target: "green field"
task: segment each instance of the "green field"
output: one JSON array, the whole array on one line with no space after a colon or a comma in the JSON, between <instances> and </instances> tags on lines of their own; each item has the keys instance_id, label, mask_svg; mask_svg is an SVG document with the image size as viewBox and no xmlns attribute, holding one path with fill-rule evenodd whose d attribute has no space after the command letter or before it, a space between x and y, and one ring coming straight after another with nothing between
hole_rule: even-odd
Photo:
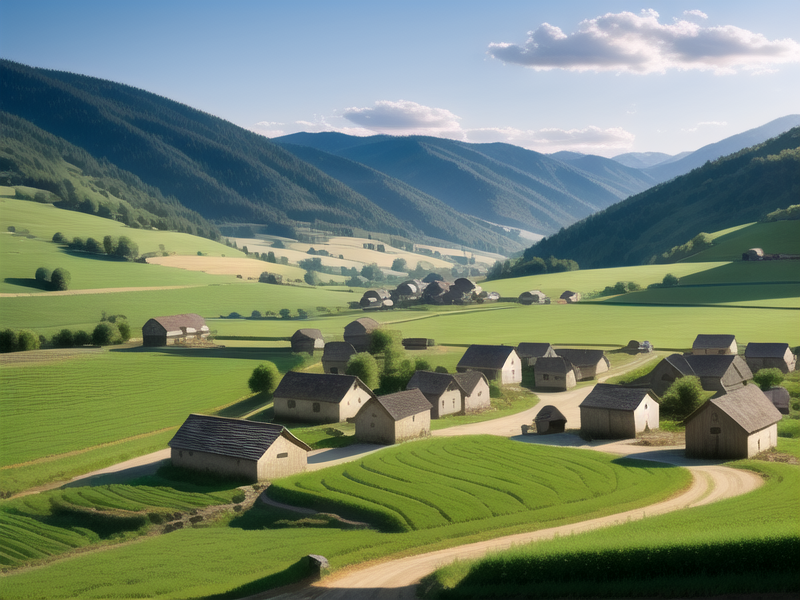
<instances>
[{"instance_id":1,"label":"green field","mask_svg":"<svg viewBox=\"0 0 800 600\"><path fill-rule=\"evenodd\" d=\"M751 248L760 247L768 254L784 253L789 254L800 254L800 221L782 221L767 223L753 223L712 234L715 243L712 247L685 259L684 262L733 261L741 261L741 255Z\"/></svg>"}]
</instances>

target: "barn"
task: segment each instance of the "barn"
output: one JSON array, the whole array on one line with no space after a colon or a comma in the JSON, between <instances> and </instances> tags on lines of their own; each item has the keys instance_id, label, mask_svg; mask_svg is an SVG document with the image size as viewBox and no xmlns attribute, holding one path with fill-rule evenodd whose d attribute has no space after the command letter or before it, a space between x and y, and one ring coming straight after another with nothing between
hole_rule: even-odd
<instances>
[{"instance_id":1,"label":"barn","mask_svg":"<svg viewBox=\"0 0 800 600\"><path fill-rule=\"evenodd\" d=\"M432 406L431 413L431 419L437 419L449 414L463 414L465 410L465 401L466 391L452 374L420 370L414 373L406 387L407 390L419 389Z\"/></svg>"},{"instance_id":2,"label":"barn","mask_svg":"<svg viewBox=\"0 0 800 600\"><path fill-rule=\"evenodd\" d=\"M155 317L148 320L142 327L143 345L149 347L165 346L178 341L199 340L207 338L210 331L203 318L196 314L190 313L169 316Z\"/></svg>"},{"instance_id":3,"label":"barn","mask_svg":"<svg viewBox=\"0 0 800 600\"><path fill-rule=\"evenodd\" d=\"M469 370L463 373L456 373L452 375L465 391L464 408L465 413L477 412L491 407L490 391L488 381L485 375L477 371L471 371Z\"/></svg>"},{"instance_id":4,"label":"barn","mask_svg":"<svg viewBox=\"0 0 800 600\"><path fill-rule=\"evenodd\" d=\"M456 368L460 374L469 370L481 372L490 380L496 380L503 384L520 383L522 378L521 362L515 351L514 347L508 346L480 345L471 345L462 357Z\"/></svg>"},{"instance_id":5,"label":"barn","mask_svg":"<svg viewBox=\"0 0 800 600\"><path fill-rule=\"evenodd\" d=\"M659 405L649 390L600 383L596 385L579 406L580 411L581 431L596 439L626 439L635 438L637 433L642 432L649 428L655 429L659 427Z\"/></svg>"},{"instance_id":6,"label":"barn","mask_svg":"<svg viewBox=\"0 0 800 600\"><path fill-rule=\"evenodd\" d=\"M537 359L534 369L535 388L552 389L558 391L565 391L576 386L577 382L580 378L580 372L570 361L558 356L553 357L544 357Z\"/></svg>"},{"instance_id":7,"label":"barn","mask_svg":"<svg viewBox=\"0 0 800 600\"><path fill-rule=\"evenodd\" d=\"M209 472L226 477L241 478L252 482L269 480L305 471L307 464L307 453L312 449L293 435L282 425L222 417L191 414L181 426L169 443L173 465L202 472Z\"/></svg>"},{"instance_id":8,"label":"barn","mask_svg":"<svg viewBox=\"0 0 800 600\"><path fill-rule=\"evenodd\" d=\"M357 352L365 352L369 350L372 332L380 326L378 322L371 318L367 317L362 317L346 325L344 329L344 340L352 345Z\"/></svg>"},{"instance_id":9,"label":"barn","mask_svg":"<svg viewBox=\"0 0 800 600\"><path fill-rule=\"evenodd\" d=\"M745 359L752 372L756 372L761 369L768 368L778 368L782 373L786 374L795 370L797 358L791 351L790 346L786 343L758 343L750 342L745 349Z\"/></svg>"},{"instance_id":10,"label":"barn","mask_svg":"<svg viewBox=\"0 0 800 600\"><path fill-rule=\"evenodd\" d=\"M299 329L292 335L291 342L291 352L298 353L304 352L313 355L315 350L323 349L325 345L321 331L318 329Z\"/></svg>"},{"instance_id":11,"label":"barn","mask_svg":"<svg viewBox=\"0 0 800 600\"><path fill-rule=\"evenodd\" d=\"M563 433L565 430L567 419L554 405L546 405L538 412L534 420L537 434L542 434Z\"/></svg>"},{"instance_id":12,"label":"barn","mask_svg":"<svg viewBox=\"0 0 800 600\"><path fill-rule=\"evenodd\" d=\"M335 423L344 421L354 416L367 400L376 396L358 377L340 374L322 374L290 371L286 373L273 394L274 419L291 422Z\"/></svg>"},{"instance_id":13,"label":"barn","mask_svg":"<svg viewBox=\"0 0 800 600\"><path fill-rule=\"evenodd\" d=\"M781 420L781 414L758 387L754 385L749 385L719 397L708 400L685 419L686 433L686 456L694 458L729 459L741 459L753 457L760 452L775 447L777 443L777 422Z\"/></svg>"},{"instance_id":14,"label":"barn","mask_svg":"<svg viewBox=\"0 0 800 600\"><path fill-rule=\"evenodd\" d=\"M422 298L423 302L438 305L446 304L450 298L448 295L451 287L449 283L442 281L436 280L427 284L427 285L423 291Z\"/></svg>"},{"instance_id":15,"label":"barn","mask_svg":"<svg viewBox=\"0 0 800 600\"><path fill-rule=\"evenodd\" d=\"M549 303L549 298L544 293L539 290L528 290L530 291L525 291L519 295L518 302L523 305L544 304Z\"/></svg>"},{"instance_id":16,"label":"barn","mask_svg":"<svg viewBox=\"0 0 800 600\"><path fill-rule=\"evenodd\" d=\"M400 299L404 300L417 299L421 297L424 290L427 285L418 279L413 279L404 282L398 285L394 292L394 296Z\"/></svg>"},{"instance_id":17,"label":"barn","mask_svg":"<svg viewBox=\"0 0 800 600\"><path fill-rule=\"evenodd\" d=\"M431 405L419 389L413 389L373 398L364 405L355 417L355 437L359 442L391 445L406 440L426 437L430 436Z\"/></svg>"},{"instance_id":18,"label":"barn","mask_svg":"<svg viewBox=\"0 0 800 600\"><path fill-rule=\"evenodd\" d=\"M550 357L556 357L557 355L555 351L549 343L521 343L516 347L516 351L521 361L523 366L534 366L539 358Z\"/></svg>"},{"instance_id":19,"label":"barn","mask_svg":"<svg viewBox=\"0 0 800 600\"><path fill-rule=\"evenodd\" d=\"M390 294L388 290L384 289L371 289L364 293L360 301L360 306L364 309L380 309L384 307L384 301L390 301Z\"/></svg>"},{"instance_id":20,"label":"barn","mask_svg":"<svg viewBox=\"0 0 800 600\"><path fill-rule=\"evenodd\" d=\"M565 303L570 304L579 302L581 299L581 295L579 292L575 292L567 290L560 295L559 303Z\"/></svg>"},{"instance_id":21,"label":"barn","mask_svg":"<svg viewBox=\"0 0 800 600\"><path fill-rule=\"evenodd\" d=\"M585 349L565 348L555 350L556 354L572 363L579 371L579 380L586 380L595 378L598 374L609 371L610 363L603 350L591 349Z\"/></svg>"},{"instance_id":22,"label":"barn","mask_svg":"<svg viewBox=\"0 0 800 600\"><path fill-rule=\"evenodd\" d=\"M699 334L693 342L692 351L692 355L720 355L737 354L738 350L737 344L734 335L722 334L717 335Z\"/></svg>"}]
</instances>

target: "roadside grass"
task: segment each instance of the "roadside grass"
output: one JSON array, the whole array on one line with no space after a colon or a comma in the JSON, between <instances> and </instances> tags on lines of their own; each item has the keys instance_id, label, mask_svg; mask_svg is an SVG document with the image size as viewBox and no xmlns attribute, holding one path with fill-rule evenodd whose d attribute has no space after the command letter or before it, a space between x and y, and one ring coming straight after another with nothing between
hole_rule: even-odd
<instances>
[{"instance_id":1,"label":"roadside grass","mask_svg":"<svg viewBox=\"0 0 800 600\"><path fill-rule=\"evenodd\" d=\"M84 553L31 570L8 573L3 580L5 598L96 598L151 597L156 598L241 597L292 582L306 574L297 569L298 560L310 552L325 555L335 569L377 558L414 554L513 533L558 525L642 506L667 497L688 483L688 472L679 468L618 458L590 451L519 444L492 436L411 442L368 456L361 461L275 482L285 486L302 479L307 486L324 488L314 500L325 512L338 511L350 500L334 501L335 492L324 489L329 481L335 486L357 486L369 499L354 501L352 515L362 520L380 516L389 523L409 523L394 517L376 502L387 497L389 487L398 491L392 504L415 505L406 512L414 515L420 529L397 533L347 529L337 521L292 513L258 503L222 525L186 529L98 552ZM420 502L407 497L409 487L420 497ZM349 468L356 480L341 477ZM403 485L410 476L420 485ZM531 482L550 481L550 488Z\"/></svg>"},{"instance_id":2,"label":"roadside grass","mask_svg":"<svg viewBox=\"0 0 800 600\"><path fill-rule=\"evenodd\" d=\"M605 380L605 383L614 384L625 384L630 383L651 373L651 372L660 362L666 354L660 352L655 354L652 358L648 359L646 363L635 369L626 372L620 375L613 376Z\"/></svg>"},{"instance_id":3,"label":"roadside grass","mask_svg":"<svg viewBox=\"0 0 800 600\"><path fill-rule=\"evenodd\" d=\"M790 254L800 254L800 232L796 221L779 221L768 223L754 223L736 228L732 231L718 232L723 234L715 237L713 246L683 260L683 262L733 261L741 261L741 254L754 247L759 247L769 254L785 253Z\"/></svg>"},{"instance_id":4,"label":"roadside grass","mask_svg":"<svg viewBox=\"0 0 800 600\"><path fill-rule=\"evenodd\" d=\"M768 592L800 592L800 578L795 570L774 556L794 557L800 548L797 526L797 497L800 492L800 469L790 465L739 460L730 466L755 470L766 478L766 484L753 492L728 500L599 530L527 545L494 554L476 561L459 561L440 569L427 580L426 598L526 597L534 589L538 597L681 597Z\"/></svg>"}]
</instances>

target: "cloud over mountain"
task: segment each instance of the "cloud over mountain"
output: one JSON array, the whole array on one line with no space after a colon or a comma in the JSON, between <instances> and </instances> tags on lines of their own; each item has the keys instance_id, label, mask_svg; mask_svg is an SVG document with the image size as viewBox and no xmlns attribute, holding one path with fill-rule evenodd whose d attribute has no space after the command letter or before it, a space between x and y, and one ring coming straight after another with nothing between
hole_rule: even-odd
<instances>
[{"instance_id":1,"label":"cloud over mountain","mask_svg":"<svg viewBox=\"0 0 800 600\"><path fill-rule=\"evenodd\" d=\"M382 100L376 101L373 107L360 108L354 107L346 109L343 114L344 118L357 125L377 132L406 133L418 133L430 135L435 135L439 132L455 132L460 131L459 118L448 110L421 105L415 102L403 100L395 101Z\"/></svg>"}]
</instances>

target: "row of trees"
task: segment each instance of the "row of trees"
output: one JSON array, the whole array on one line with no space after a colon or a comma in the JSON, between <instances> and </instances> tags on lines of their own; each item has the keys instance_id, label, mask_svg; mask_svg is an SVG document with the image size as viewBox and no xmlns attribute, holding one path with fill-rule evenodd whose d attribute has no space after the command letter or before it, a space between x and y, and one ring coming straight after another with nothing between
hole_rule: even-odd
<instances>
[{"instance_id":1,"label":"row of trees","mask_svg":"<svg viewBox=\"0 0 800 600\"><path fill-rule=\"evenodd\" d=\"M28 329L17 331L10 329L0 330L0 352L4 353L51 348L65 348L80 347L88 345L100 346L121 344L129 340L131 336L131 328L125 319L116 319L116 322L106 321L100 322L91 333L83 330L74 331L66 328L56 333L49 339Z\"/></svg>"},{"instance_id":2,"label":"row of trees","mask_svg":"<svg viewBox=\"0 0 800 600\"><path fill-rule=\"evenodd\" d=\"M534 256L529 256L524 256L514 261L508 260L504 262L497 261L490 269L487 274L486 279L491 280L561 272L579 270L579 266L576 261L569 259L559 259L552 256L546 259Z\"/></svg>"},{"instance_id":3,"label":"row of trees","mask_svg":"<svg viewBox=\"0 0 800 600\"><path fill-rule=\"evenodd\" d=\"M131 261L135 261L139 255L139 251L138 244L126 236L122 236L115 238L110 235L104 236L102 243L91 237L87 238L85 241L80 237L73 237L71 241L61 232L56 232L51 241L61 244L66 244L71 250L82 251L98 254L103 254L120 258Z\"/></svg>"}]
</instances>

